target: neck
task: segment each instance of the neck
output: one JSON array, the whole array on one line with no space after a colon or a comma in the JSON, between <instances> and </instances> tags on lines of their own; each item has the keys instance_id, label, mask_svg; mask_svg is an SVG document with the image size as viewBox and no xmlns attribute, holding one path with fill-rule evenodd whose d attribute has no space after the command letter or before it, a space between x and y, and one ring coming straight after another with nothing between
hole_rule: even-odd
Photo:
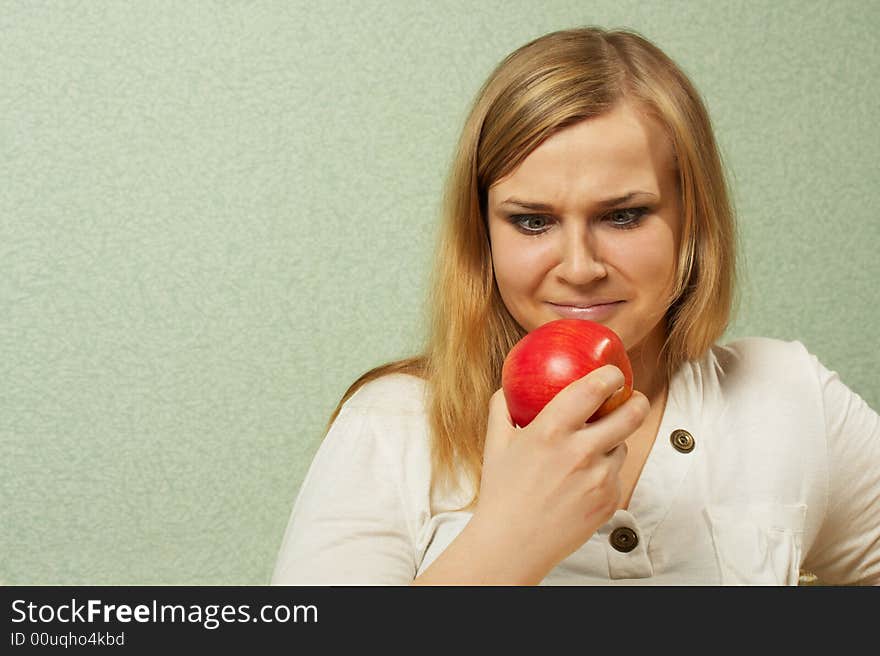
<instances>
[{"instance_id":1,"label":"neck","mask_svg":"<svg viewBox=\"0 0 880 656\"><path fill-rule=\"evenodd\" d=\"M644 341L630 351L629 355L633 369L633 387L646 396L653 406L656 402L664 397L668 384L665 372L659 361L659 356L665 337L662 326L658 326Z\"/></svg>"}]
</instances>

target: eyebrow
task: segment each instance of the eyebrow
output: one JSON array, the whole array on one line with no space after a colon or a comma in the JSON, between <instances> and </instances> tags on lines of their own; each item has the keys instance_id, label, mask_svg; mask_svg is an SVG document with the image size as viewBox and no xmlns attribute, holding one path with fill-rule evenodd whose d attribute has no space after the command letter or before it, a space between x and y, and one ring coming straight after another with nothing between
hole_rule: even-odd
<instances>
[{"instance_id":1,"label":"eyebrow","mask_svg":"<svg viewBox=\"0 0 880 656\"><path fill-rule=\"evenodd\" d=\"M628 192L621 196L605 199L597 202L596 205L602 208L605 208L625 203L637 197L646 196L656 200L657 196L650 192L637 190ZM501 205L514 205L528 209L538 211L553 211L552 205L536 202L522 200L511 197L501 203Z\"/></svg>"}]
</instances>

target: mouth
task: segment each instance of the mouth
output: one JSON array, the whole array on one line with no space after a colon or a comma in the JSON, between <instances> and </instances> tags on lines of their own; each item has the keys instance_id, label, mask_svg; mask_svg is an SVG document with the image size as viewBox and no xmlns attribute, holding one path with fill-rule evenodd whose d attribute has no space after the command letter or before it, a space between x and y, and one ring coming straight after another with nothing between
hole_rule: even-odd
<instances>
[{"instance_id":1,"label":"mouth","mask_svg":"<svg viewBox=\"0 0 880 656\"><path fill-rule=\"evenodd\" d=\"M615 301L613 302L601 303L585 306L566 305L551 303L547 303L548 307L555 313L564 318L583 319L598 321L609 317L617 311L624 301Z\"/></svg>"}]
</instances>

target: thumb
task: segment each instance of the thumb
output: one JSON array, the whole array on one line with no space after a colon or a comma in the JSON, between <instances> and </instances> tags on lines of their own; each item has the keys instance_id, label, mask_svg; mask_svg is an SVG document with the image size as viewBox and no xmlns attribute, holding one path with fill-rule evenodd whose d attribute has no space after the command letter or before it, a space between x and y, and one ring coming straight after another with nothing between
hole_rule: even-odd
<instances>
[{"instance_id":1,"label":"thumb","mask_svg":"<svg viewBox=\"0 0 880 656\"><path fill-rule=\"evenodd\" d=\"M485 442L484 447L484 457L497 449L505 447L513 435L515 428L509 412L504 394L503 388L499 388L490 399Z\"/></svg>"}]
</instances>

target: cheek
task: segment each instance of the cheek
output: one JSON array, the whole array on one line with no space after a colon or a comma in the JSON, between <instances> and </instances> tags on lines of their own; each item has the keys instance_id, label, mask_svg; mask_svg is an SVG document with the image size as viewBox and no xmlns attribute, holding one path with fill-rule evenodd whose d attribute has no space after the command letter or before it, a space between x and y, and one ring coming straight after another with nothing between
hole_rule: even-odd
<instances>
[{"instance_id":1,"label":"cheek","mask_svg":"<svg viewBox=\"0 0 880 656\"><path fill-rule=\"evenodd\" d=\"M664 289L674 284L675 264L675 248L672 235L663 231L652 235L645 234L644 238L628 244L626 249L617 252L617 257L622 269L628 272L631 281L641 286L657 289Z\"/></svg>"},{"instance_id":2,"label":"cheek","mask_svg":"<svg viewBox=\"0 0 880 656\"><path fill-rule=\"evenodd\" d=\"M497 282L502 294L520 293L528 291L540 282L542 262L545 258L543 254L546 249L542 245L526 243L522 240L505 233L509 231L500 231L493 235L492 250L493 265Z\"/></svg>"}]
</instances>

